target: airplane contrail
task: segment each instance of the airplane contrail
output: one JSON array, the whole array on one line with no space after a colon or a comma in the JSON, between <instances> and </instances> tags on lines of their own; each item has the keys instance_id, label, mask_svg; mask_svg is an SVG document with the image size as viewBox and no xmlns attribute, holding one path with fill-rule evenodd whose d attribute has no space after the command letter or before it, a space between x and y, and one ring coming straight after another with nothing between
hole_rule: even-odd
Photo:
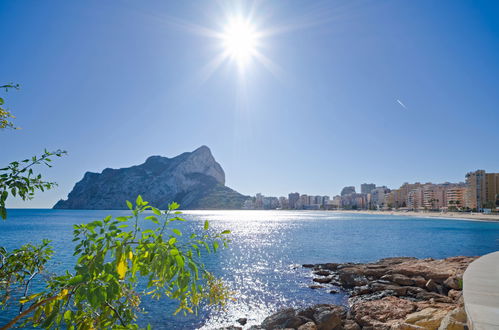
<instances>
[{"instance_id":1,"label":"airplane contrail","mask_svg":"<svg viewBox=\"0 0 499 330\"><path fill-rule=\"evenodd\" d=\"M398 99L395 101L397 101L399 105L400 105L405 109L407 110L408 109L405 104Z\"/></svg>"}]
</instances>

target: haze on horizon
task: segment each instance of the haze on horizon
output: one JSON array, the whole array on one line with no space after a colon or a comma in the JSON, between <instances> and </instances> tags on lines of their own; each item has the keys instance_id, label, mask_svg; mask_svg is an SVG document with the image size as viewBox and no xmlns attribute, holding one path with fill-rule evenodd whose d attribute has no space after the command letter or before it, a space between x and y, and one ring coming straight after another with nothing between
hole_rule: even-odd
<instances>
[{"instance_id":1,"label":"haze on horizon","mask_svg":"<svg viewBox=\"0 0 499 330\"><path fill-rule=\"evenodd\" d=\"M58 187L27 202L13 200L9 207L52 207L57 200L65 197L86 171L100 172L105 168L120 168L143 163L151 155L174 156L207 144L225 171L228 186L244 194L284 195L293 192L332 196L339 193L342 187L370 182L395 188L406 182L460 182L468 171L479 169L499 172L499 3L495 1L321 1L254 2L230 1L215 2L175 1L99 1L71 2L55 0L50 2L0 2L0 28L4 31L0 70L1 83L21 83L21 90L5 93L6 105L17 117L15 122L22 130L1 132L0 165L39 154L44 150L67 149L68 156L55 160L53 169L42 169L45 178L60 183Z\"/></svg>"}]
</instances>

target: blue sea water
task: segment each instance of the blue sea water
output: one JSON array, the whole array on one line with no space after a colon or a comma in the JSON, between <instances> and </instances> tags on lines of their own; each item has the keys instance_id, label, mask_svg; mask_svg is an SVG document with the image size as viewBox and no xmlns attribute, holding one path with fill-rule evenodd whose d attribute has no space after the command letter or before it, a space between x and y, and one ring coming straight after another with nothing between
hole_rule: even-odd
<instances>
[{"instance_id":1,"label":"blue sea water","mask_svg":"<svg viewBox=\"0 0 499 330\"><path fill-rule=\"evenodd\" d=\"M310 271L297 266L304 263L349 262L367 262L386 257L405 256L441 258L460 255L472 256L480 255L499 250L499 223L383 215L373 215L317 211L184 211L183 217L189 221L177 223L178 228L186 231L201 230L204 220L209 220L213 231L231 230L231 242L228 248L206 258L205 263L208 269L225 280L234 292L235 300L230 302L224 310L209 308L203 309L198 315L182 316L172 316L177 304L168 300L153 301L145 299L141 304L147 313L140 316L141 325L149 323L156 329L208 329L231 325L240 317L248 318L248 326L259 323L269 314L283 307L295 307L318 303L346 303L346 296L342 294L329 294L327 290L312 290L308 286L312 284ZM56 253L50 266L51 271L58 272L69 269L73 261L72 225L100 219L108 215L118 216L127 215L127 211L100 211L15 209L9 211L9 219L0 223L0 245L12 249L28 242L36 243L45 238L50 239ZM15 311L0 311L0 325L13 316Z\"/></svg>"}]
</instances>

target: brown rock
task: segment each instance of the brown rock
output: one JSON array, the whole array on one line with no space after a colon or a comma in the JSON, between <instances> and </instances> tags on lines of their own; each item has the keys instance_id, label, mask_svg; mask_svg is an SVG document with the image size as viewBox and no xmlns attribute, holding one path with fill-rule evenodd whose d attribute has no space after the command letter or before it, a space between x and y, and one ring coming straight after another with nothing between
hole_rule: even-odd
<instances>
[{"instance_id":1,"label":"brown rock","mask_svg":"<svg viewBox=\"0 0 499 330\"><path fill-rule=\"evenodd\" d=\"M330 274L330 272L326 270L317 270L319 271L314 271L313 274L320 276L329 276Z\"/></svg>"},{"instance_id":2,"label":"brown rock","mask_svg":"<svg viewBox=\"0 0 499 330\"><path fill-rule=\"evenodd\" d=\"M262 328L267 329L283 328L284 323L288 320L296 315L296 311L292 308L288 308L280 311L265 318L261 325Z\"/></svg>"},{"instance_id":3,"label":"brown rock","mask_svg":"<svg viewBox=\"0 0 499 330\"><path fill-rule=\"evenodd\" d=\"M397 285L390 285L379 283L373 283L369 286L374 292L383 291L392 291L394 292L396 296L402 296L406 295L407 291L407 289L408 288Z\"/></svg>"},{"instance_id":4,"label":"brown rock","mask_svg":"<svg viewBox=\"0 0 499 330\"><path fill-rule=\"evenodd\" d=\"M345 320L345 322L343 324L343 329L346 330L361 330L361 328L355 321L351 320Z\"/></svg>"},{"instance_id":5,"label":"brown rock","mask_svg":"<svg viewBox=\"0 0 499 330\"><path fill-rule=\"evenodd\" d=\"M309 288L312 289L318 289L325 288L324 286L320 285L310 285Z\"/></svg>"},{"instance_id":6,"label":"brown rock","mask_svg":"<svg viewBox=\"0 0 499 330\"><path fill-rule=\"evenodd\" d=\"M411 278L414 282L414 285L421 288L425 288L427 281L424 277L420 276L416 276Z\"/></svg>"},{"instance_id":7,"label":"brown rock","mask_svg":"<svg viewBox=\"0 0 499 330\"><path fill-rule=\"evenodd\" d=\"M430 281L429 279L425 285L425 287L428 291L437 292L438 292L438 287L434 280L430 279Z\"/></svg>"},{"instance_id":8,"label":"brown rock","mask_svg":"<svg viewBox=\"0 0 499 330\"><path fill-rule=\"evenodd\" d=\"M432 299L436 302L447 303L452 303L453 301L452 299L448 297L437 293L431 292L426 292L424 291L417 294L416 293L416 298L422 300L428 300Z\"/></svg>"},{"instance_id":9,"label":"brown rock","mask_svg":"<svg viewBox=\"0 0 499 330\"><path fill-rule=\"evenodd\" d=\"M443 284L447 287L451 289L458 290L462 290L461 283L461 279L455 276L452 276L445 280Z\"/></svg>"},{"instance_id":10,"label":"brown rock","mask_svg":"<svg viewBox=\"0 0 499 330\"><path fill-rule=\"evenodd\" d=\"M391 330L423 330L426 328L419 326L415 325L406 323L404 322L400 322L396 323L391 326Z\"/></svg>"},{"instance_id":11,"label":"brown rock","mask_svg":"<svg viewBox=\"0 0 499 330\"><path fill-rule=\"evenodd\" d=\"M320 278L314 278L313 281L315 282L324 284L325 283L330 283L332 279L333 278L327 277L324 277Z\"/></svg>"},{"instance_id":12,"label":"brown rock","mask_svg":"<svg viewBox=\"0 0 499 330\"><path fill-rule=\"evenodd\" d=\"M391 281L400 285L411 286L415 284L415 283L414 279L412 279L404 275L400 274L394 274L393 273Z\"/></svg>"},{"instance_id":13,"label":"brown rock","mask_svg":"<svg viewBox=\"0 0 499 330\"><path fill-rule=\"evenodd\" d=\"M340 283L345 287L350 288L357 286L359 286L366 285L368 282L367 278L359 272L359 269L345 268L347 269L342 269L338 272L339 276Z\"/></svg>"},{"instance_id":14,"label":"brown rock","mask_svg":"<svg viewBox=\"0 0 499 330\"><path fill-rule=\"evenodd\" d=\"M317 330L317 327L315 323L311 321L310 321L298 327L297 330Z\"/></svg>"},{"instance_id":15,"label":"brown rock","mask_svg":"<svg viewBox=\"0 0 499 330\"><path fill-rule=\"evenodd\" d=\"M378 323L383 323L394 320L400 320L404 319L406 315L410 314L416 310L416 304L408 300L395 297L385 297L385 298L378 300L360 302L353 305L351 311L354 316L355 321L364 327L367 326L372 326Z\"/></svg>"},{"instance_id":16,"label":"brown rock","mask_svg":"<svg viewBox=\"0 0 499 330\"><path fill-rule=\"evenodd\" d=\"M441 324L442 320L447 314L447 310L438 309L429 307L420 311L407 315L407 316L404 322L410 324L412 324L423 327L430 330L437 330Z\"/></svg>"},{"instance_id":17,"label":"brown rock","mask_svg":"<svg viewBox=\"0 0 499 330\"><path fill-rule=\"evenodd\" d=\"M458 290L451 289L450 291L449 289L448 295L450 298L456 301L459 300L459 299L462 295L462 291L458 291Z\"/></svg>"}]
</instances>

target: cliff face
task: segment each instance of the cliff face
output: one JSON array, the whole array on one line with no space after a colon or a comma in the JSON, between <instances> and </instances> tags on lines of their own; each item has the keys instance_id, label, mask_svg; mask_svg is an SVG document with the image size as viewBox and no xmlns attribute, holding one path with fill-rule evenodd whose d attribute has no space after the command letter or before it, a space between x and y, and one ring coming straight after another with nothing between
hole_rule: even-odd
<instances>
[{"instance_id":1,"label":"cliff face","mask_svg":"<svg viewBox=\"0 0 499 330\"><path fill-rule=\"evenodd\" d=\"M106 169L101 173L87 172L68 195L68 199L57 202L53 209L126 209L126 200L134 201L139 194L152 205L164 209L170 203L174 201L180 204L183 209L240 209L246 197L225 186L225 174L222 168L215 160L208 147L202 146L194 151L184 153L173 158L169 158L158 156L151 156L143 164L121 169Z\"/></svg>"}]
</instances>

